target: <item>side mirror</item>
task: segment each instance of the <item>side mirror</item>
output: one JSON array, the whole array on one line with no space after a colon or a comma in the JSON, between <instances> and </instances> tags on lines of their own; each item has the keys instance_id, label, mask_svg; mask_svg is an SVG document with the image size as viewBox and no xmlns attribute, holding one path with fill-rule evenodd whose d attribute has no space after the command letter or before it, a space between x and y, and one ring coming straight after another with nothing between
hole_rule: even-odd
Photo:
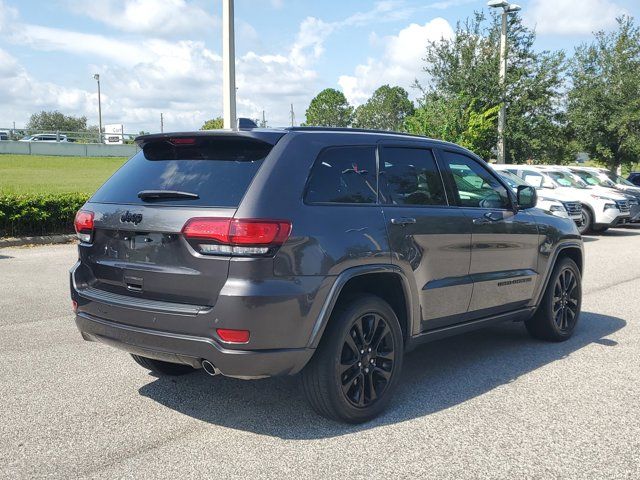
<instances>
[{"instance_id":1,"label":"side mirror","mask_svg":"<svg viewBox=\"0 0 640 480\"><path fill-rule=\"evenodd\" d=\"M523 210L535 207L537 203L537 192L535 188L531 186L519 185L517 191L517 200L518 208Z\"/></svg>"}]
</instances>

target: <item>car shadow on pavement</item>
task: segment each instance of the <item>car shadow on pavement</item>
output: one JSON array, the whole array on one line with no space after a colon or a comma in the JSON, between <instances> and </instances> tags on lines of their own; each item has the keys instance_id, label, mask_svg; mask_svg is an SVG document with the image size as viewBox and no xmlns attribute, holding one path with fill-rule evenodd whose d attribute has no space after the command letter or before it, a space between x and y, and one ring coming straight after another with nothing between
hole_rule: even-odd
<instances>
[{"instance_id":1,"label":"car shadow on pavement","mask_svg":"<svg viewBox=\"0 0 640 480\"><path fill-rule=\"evenodd\" d=\"M246 381L222 377L210 377L201 371L186 376L157 378L139 389L140 394L178 412L211 424L287 439L315 439L344 435L384 425L402 422L446 409L493 390L549 363L559 360L588 345L595 343L607 348L615 348L617 342L604 338L626 326L626 322L619 318L583 311L577 331L570 341L562 343L546 343L531 339L522 324L506 324L427 344L408 354L405 358L401 382L388 410L380 417L364 425L345 425L324 419L313 412L304 399L299 376Z\"/></svg>"},{"instance_id":2,"label":"car shadow on pavement","mask_svg":"<svg viewBox=\"0 0 640 480\"><path fill-rule=\"evenodd\" d=\"M635 228L618 228L616 229L611 229L601 233L600 236L607 237L629 237L640 236L640 230Z\"/></svg>"}]
</instances>

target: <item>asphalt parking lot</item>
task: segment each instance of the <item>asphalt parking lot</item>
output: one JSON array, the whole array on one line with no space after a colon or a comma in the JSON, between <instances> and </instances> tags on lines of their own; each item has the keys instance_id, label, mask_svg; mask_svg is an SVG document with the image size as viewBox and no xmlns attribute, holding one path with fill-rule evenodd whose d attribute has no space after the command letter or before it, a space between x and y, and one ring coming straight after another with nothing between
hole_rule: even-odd
<instances>
[{"instance_id":1,"label":"asphalt parking lot","mask_svg":"<svg viewBox=\"0 0 640 480\"><path fill-rule=\"evenodd\" d=\"M297 377L248 382L198 373L178 378L155 378L139 367L125 354L102 345L82 341L75 328L70 308L67 271L75 260L75 245L0 249L0 367L0 478L286 478L577 478L640 478L640 313L637 306L640 289L640 229L615 229L597 237L587 237L583 312L576 336L564 344L546 344L530 339L521 324L508 324L427 345L407 356L402 384L390 410L374 422L359 426L347 426L327 421L313 413L305 402Z\"/></svg>"}]
</instances>

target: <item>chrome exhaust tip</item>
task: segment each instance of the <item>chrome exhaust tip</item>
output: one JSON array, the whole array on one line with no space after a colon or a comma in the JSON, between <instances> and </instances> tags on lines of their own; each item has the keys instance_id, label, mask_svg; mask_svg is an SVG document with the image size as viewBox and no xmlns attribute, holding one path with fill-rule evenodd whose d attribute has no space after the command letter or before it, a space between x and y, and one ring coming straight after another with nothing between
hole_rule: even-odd
<instances>
[{"instance_id":1,"label":"chrome exhaust tip","mask_svg":"<svg viewBox=\"0 0 640 480\"><path fill-rule=\"evenodd\" d=\"M219 373L216 368L211 362L207 360L203 360L201 363L202 367L205 372L211 376L215 376Z\"/></svg>"}]
</instances>

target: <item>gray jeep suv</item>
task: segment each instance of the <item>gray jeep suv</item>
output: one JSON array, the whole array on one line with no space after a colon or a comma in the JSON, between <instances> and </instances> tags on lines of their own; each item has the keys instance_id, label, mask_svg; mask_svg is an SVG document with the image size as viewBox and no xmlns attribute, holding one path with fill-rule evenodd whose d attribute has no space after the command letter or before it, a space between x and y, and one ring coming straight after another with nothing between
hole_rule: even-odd
<instances>
[{"instance_id":1,"label":"gray jeep suv","mask_svg":"<svg viewBox=\"0 0 640 480\"><path fill-rule=\"evenodd\" d=\"M536 196L533 187L521 186L515 194L478 156L456 145L409 135L350 129L292 128L288 129L146 135L136 139L142 150L117 171L78 212L79 259L71 271L71 293L78 328L86 340L102 342L131 353L136 362L157 374L180 375L202 368L209 374L249 379L301 373L303 388L314 410L327 417L353 423L369 420L384 410L399 380L404 352L422 343L503 321L522 321L533 337L554 341L568 340L577 324L581 305L582 240L573 222L535 208Z\"/></svg>"}]
</instances>

